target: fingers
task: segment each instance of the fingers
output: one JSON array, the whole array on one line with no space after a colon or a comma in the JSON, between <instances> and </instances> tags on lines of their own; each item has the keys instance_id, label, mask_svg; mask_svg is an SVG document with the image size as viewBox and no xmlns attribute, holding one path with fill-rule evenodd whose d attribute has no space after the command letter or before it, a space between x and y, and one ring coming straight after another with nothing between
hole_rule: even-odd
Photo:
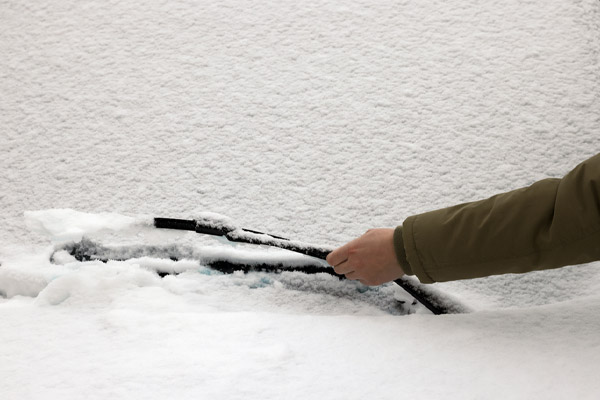
<instances>
[{"instance_id":1,"label":"fingers","mask_svg":"<svg viewBox=\"0 0 600 400\"><path fill-rule=\"evenodd\" d=\"M340 264L348 259L348 254L349 244L351 243L347 243L347 244L338 248L333 251L326 257L326 261L332 266L336 266Z\"/></svg>"},{"instance_id":2,"label":"fingers","mask_svg":"<svg viewBox=\"0 0 600 400\"><path fill-rule=\"evenodd\" d=\"M351 265L347 260L343 262L334 267L334 271L338 274L341 275L347 274L355 270L353 265Z\"/></svg>"},{"instance_id":3,"label":"fingers","mask_svg":"<svg viewBox=\"0 0 600 400\"><path fill-rule=\"evenodd\" d=\"M356 267L350 266L348 262L344 262L334 268L335 272L340 275L345 275L346 279L351 280L357 280L364 285L369 286L377 285L380 284L364 277L358 272L352 269Z\"/></svg>"},{"instance_id":4,"label":"fingers","mask_svg":"<svg viewBox=\"0 0 600 400\"><path fill-rule=\"evenodd\" d=\"M353 265L347 260L346 260L334 267L334 271L339 275L345 275L346 279L351 280L358 280L365 284L358 275L356 271L353 270L357 267Z\"/></svg>"},{"instance_id":5,"label":"fingers","mask_svg":"<svg viewBox=\"0 0 600 400\"><path fill-rule=\"evenodd\" d=\"M352 272L345 274L346 278L346 279L351 280L360 280L360 278L358 277L356 272L352 271Z\"/></svg>"},{"instance_id":6,"label":"fingers","mask_svg":"<svg viewBox=\"0 0 600 400\"><path fill-rule=\"evenodd\" d=\"M355 271L358 266L356 257L350 258L350 250L355 241L353 241L344 245L333 251L327 256L326 260L330 265L334 266L334 270L336 274L343 275L350 280L360 280Z\"/></svg>"}]
</instances>

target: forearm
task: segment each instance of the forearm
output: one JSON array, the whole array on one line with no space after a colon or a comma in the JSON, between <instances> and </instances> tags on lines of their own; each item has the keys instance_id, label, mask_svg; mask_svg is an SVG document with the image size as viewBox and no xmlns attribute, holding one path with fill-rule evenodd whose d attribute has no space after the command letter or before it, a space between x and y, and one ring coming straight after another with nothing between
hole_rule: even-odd
<instances>
[{"instance_id":1,"label":"forearm","mask_svg":"<svg viewBox=\"0 0 600 400\"><path fill-rule=\"evenodd\" d=\"M481 201L463 204L410 217L405 220L401 230L396 230L395 237L401 236L402 240L395 240L396 253L401 261L403 251L406 256L405 271L415 273L423 283L474 278L497 274L526 272L600 260L600 154L579 165L562 179L546 179L528 187L505 193Z\"/></svg>"}]
</instances>

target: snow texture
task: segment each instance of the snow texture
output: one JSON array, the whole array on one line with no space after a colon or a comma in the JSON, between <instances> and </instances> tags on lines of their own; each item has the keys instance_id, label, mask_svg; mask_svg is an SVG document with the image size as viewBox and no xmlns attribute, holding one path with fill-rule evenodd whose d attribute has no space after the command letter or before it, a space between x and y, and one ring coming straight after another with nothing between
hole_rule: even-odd
<instances>
[{"instance_id":1,"label":"snow texture","mask_svg":"<svg viewBox=\"0 0 600 400\"><path fill-rule=\"evenodd\" d=\"M262 1L79 1L0 1L0 318L0 396L4 399L88 398L333 399L533 399L597 399L600 388L596 371L600 361L600 271L598 263L539 272L433 285L472 307L474 313L433 317L394 285L371 288L325 276L294 273L220 275L186 259L176 262L144 258L123 262L76 262L63 253L57 265L49 262L54 246L47 234L70 241L86 232L103 237L109 245L149 242L231 249L227 243L190 232L136 232L138 215L192 219L206 212L228 215L239 226L332 248L374 227L397 226L409 215L514 189L548 177L559 177L600 150L600 4L597 0L415 1L354 0ZM25 224L25 210L74 209L90 215L81 219L61 219L59 211L40 225ZM161 279L155 272L161 267L182 273Z\"/></svg>"}]
</instances>

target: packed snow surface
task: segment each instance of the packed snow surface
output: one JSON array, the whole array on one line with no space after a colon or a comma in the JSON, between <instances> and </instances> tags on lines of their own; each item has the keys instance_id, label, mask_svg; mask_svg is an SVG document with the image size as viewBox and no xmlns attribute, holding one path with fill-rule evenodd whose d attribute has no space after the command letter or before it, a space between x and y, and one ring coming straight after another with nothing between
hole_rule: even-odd
<instances>
[{"instance_id":1,"label":"packed snow surface","mask_svg":"<svg viewBox=\"0 0 600 400\"><path fill-rule=\"evenodd\" d=\"M162 244L245 259L257 256L300 263L303 257L275 249L238 245L192 232L161 232L151 229L150 217L209 218L226 215L222 222L328 247L338 246L373 227L394 227L410 215L515 189L549 177L559 177L600 150L600 3L596 0L502 1L396 1L338 0L97 2L93 1L0 1L0 171L0 398L5 399L173 399L399 399L597 399L600 392L597 370L600 360L600 264L434 285L434 289L470 306L472 313L434 317L394 284L371 288L322 274L218 273L189 258L175 261L142 256L128 261L78 262L64 252L51 257L57 244L93 236L111 245ZM156 271L179 273L160 278Z\"/></svg>"}]
</instances>

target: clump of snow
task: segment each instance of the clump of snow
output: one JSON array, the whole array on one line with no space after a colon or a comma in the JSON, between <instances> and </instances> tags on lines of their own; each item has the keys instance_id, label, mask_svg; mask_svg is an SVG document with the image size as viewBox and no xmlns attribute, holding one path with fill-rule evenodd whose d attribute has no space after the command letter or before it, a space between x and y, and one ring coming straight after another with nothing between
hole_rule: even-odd
<instances>
[{"instance_id":1,"label":"clump of snow","mask_svg":"<svg viewBox=\"0 0 600 400\"><path fill-rule=\"evenodd\" d=\"M31 230L50 237L54 241L75 241L80 240L83 236L107 230L122 230L136 225L145 224L151 224L151 219L147 217L140 217L136 218L113 213L89 213L68 209L47 209L49 210L25 211L24 215L26 226Z\"/></svg>"},{"instance_id":2,"label":"clump of snow","mask_svg":"<svg viewBox=\"0 0 600 400\"><path fill-rule=\"evenodd\" d=\"M84 265L67 273L58 276L51 280L36 297L35 302L41 305L57 305L67 301L71 304L79 302L85 304L94 298L98 300L103 299L109 300L112 293L135 287L160 286L160 278L149 271L131 266L123 263L112 263L105 265L100 262L92 262Z\"/></svg>"},{"instance_id":3,"label":"clump of snow","mask_svg":"<svg viewBox=\"0 0 600 400\"><path fill-rule=\"evenodd\" d=\"M234 230L239 228L232 218L229 217L222 214L207 211L194 214L192 219L196 220L196 222L203 225L220 229Z\"/></svg>"},{"instance_id":4,"label":"clump of snow","mask_svg":"<svg viewBox=\"0 0 600 400\"><path fill-rule=\"evenodd\" d=\"M0 269L0 295L7 298L11 298L18 295L34 297L38 295L43 288L48 284L48 279L43 274L33 273L22 268L21 269L4 267Z\"/></svg>"}]
</instances>

